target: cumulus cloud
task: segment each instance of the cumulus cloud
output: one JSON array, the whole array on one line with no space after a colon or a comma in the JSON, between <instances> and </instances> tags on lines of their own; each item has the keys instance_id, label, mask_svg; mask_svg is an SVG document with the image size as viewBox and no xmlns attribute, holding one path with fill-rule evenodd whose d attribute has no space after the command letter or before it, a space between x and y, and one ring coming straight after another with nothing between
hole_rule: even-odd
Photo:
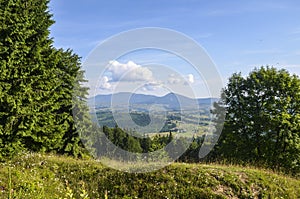
<instances>
[{"instance_id":1,"label":"cumulus cloud","mask_svg":"<svg viewBox=\"0 0 300 199\"><path fill-rule=\"evenodd\" d=\"M102 79L100 80L100 84L99 88L105 90L109 90L113 87L112 86L109 82L109 78L106 76L102 77Z\"/></svg>"},{"instance_id":2,"label":"cumulus cloud","mask_svg":"<svg viewBox=\"0 0 300 199\"><path fill-rule=\"evenodd\" d=\"M154 78L153 77L152 71L145 67L143 67L131 61L128 62L124 64L114 60L115 61L110 61L110 65L107 71L112 73L112 81L129 81L127 82L136 81L150 81Z\"/></svg>"}]
</instances>

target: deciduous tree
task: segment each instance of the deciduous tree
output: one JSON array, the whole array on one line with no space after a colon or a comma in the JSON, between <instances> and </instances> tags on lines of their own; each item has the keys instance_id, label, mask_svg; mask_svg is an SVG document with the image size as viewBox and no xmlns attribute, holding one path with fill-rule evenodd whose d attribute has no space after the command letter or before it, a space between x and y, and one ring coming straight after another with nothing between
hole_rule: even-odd
<instances>
[{"instance_id":1,"label":"deciduous tree","mask_svg":"<svg viewBox=\"0 0 300 199\"><path fill-rule=\"evenodd\" d=\"M217 157L226 158L232 160L251 162L259 162L273 167L284 168L293 171L300 171L300 81L298 76L289 74L286 70L278 70L272 67L262 67L252 71L247 77L243 77L240 73L233 74L229 79L227 87L223 90L220 102L216 103L213 112L218 116L219 109L226 109L226 115L224 127L217 147L214 152Z\"/></svg>"}]
</instances>

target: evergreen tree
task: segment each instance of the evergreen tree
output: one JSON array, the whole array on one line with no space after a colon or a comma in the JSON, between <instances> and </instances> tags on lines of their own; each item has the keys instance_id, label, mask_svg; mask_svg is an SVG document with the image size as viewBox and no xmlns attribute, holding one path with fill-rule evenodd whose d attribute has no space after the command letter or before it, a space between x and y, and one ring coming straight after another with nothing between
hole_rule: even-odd
<instances>
[{"instance_id":1,"label":"evergreen tree","mask_svg":"<svg viewBox=\"0 0 300 199\"><path fill-rule=\"evenodd\" d=\"M150 147L151 149L152 142L151 138L147 135L147 136L143 138L140 140L140 144L143 150L143 153L147 153L150 152Z\"/></svg>"},{"instance_id":2,"label":"evergreen tree","mask_svg":"<svg viewBox=\"0 0 300 199\"><path fill-rule=\"evenodd\" d=\"M0 0L0 74L0 155L10 155L24 149L35 151L52 151L67 152L75 155L79 153L79 146L80 141L77 133L75 133L75 123L72 117L72 110L77 108L73 106L84 108L83 99L86 91L81 85L82 79L82 72L79 68L79 58L69 51L64 52L56 49L52 46L53 41L49 36L49 28L54 23L48 10L48 0ZM87 118L86 113L80 113L81 117ZM81 128L81 130L87 132L87 128ZM72 98L77 100L74 104Z\"/></svg>"},{"instance_id":3,"label":"evergreen tree","mask_svg":"<svg viewBox=\"0 0 300 199\"><path fill-rule=\"evenodd\" d=\"M80 58L70 50L64 51L61 49L59 50L60 58L57 67L59 73L57 74L58 80L60 86L56 87L56 93L59 93L58 97L55 103L59 108L55 113L57 117L62 125L67 127L63 134L62 144L58 151L62 153L67 153L70 155L76 155L74 156L82 155L84 146L89 152L93 152L91 147L93 139L97 133L97 129L92 129L92 125L90 116L88 112L89 110L86 104L86 96L88 92L87 88L81 85L85 82L84 77L84 73L80 67Z\"/></svg>"},{"instance_id":4,"label":"evergreen tree","mask_svg":"<svg viewBox=\"0 0 300 199\"><path fill-rule=\"evenodd\" d=\"M1 55L1 105L1 137L2 145L0 148L5 152L10 153L27 145L31 145L36 150L45 150L40 141L51 142L54 136L49 140L44 140L47 133L40 125L44 119L44 115L41 109L46 112L52 104L47 104L48 100L45 100L45 96L49 96L52 86L55 57L50 47L52 42L48 37L49 33L48 29L53 22L50 14L46 12L47 6L44 1L22 1L2 0L0 8L1 10L0 14L1 26L0 31ZM48 125L52 126L52 121L49 117Z\"/></svg>"}]
</instances>

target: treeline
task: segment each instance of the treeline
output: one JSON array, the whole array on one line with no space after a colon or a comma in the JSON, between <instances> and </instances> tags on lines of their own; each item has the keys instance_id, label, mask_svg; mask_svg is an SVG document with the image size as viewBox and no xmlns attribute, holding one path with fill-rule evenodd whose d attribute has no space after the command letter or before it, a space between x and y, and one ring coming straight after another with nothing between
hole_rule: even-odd
<instances>
[{"instance_id":1,"label":"treeline","mask_svg":"<svg viewBox=\"0 0 300 199\"><path fill-rule=\"evenodd\" d=\"M123 153L117 154L116 148L118 147L124 150L137 154L134 158L139 156L138 154L143 154L147 156L147 158L156 158L157 156L153 157L149 156L150 153L163 149L160 154L162 158L166 158L177 159L177 161L194 162L199 161L198 154L200 148L203 142L203 136L199 137L194 137L189 139L185 138L174 138L172 132L169 132L169 134L157 134L150 138L148 135L143 136L135 132L130 132L122 129L117 126L113 128L111 128L104 126L102 130L98 132L96 138L91 146L94 151L96 158L107 157L114 157L122 159L124 157L118 157L118 155L124 155ZM111 146L110 142L113 144Z\"/></svg>"}]
</instances>

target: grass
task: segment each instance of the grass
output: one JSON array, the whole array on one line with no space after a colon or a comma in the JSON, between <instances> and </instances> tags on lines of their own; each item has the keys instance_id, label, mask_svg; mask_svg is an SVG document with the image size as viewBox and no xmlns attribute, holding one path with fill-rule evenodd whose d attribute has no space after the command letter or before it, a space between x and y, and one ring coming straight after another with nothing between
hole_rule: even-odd
<instances>
[{"instance_id":1,"label":"grass","mask_svg":"<svg viewBox=\"0 0 300 199\"><path fill-rule=\"evenodd\" d=\"M175 163L152 173L131 173L121 172L108 168L93 160L80 160L62 156L34 154L25 154L8 162L0 163L0 198L65 198L69 199L74 198L81 198L85 199L92 198L186 198L300 198L300 180L285 175L273 173L272 171L246 167L216 165Z\"/></svg>"}]
</instances>

